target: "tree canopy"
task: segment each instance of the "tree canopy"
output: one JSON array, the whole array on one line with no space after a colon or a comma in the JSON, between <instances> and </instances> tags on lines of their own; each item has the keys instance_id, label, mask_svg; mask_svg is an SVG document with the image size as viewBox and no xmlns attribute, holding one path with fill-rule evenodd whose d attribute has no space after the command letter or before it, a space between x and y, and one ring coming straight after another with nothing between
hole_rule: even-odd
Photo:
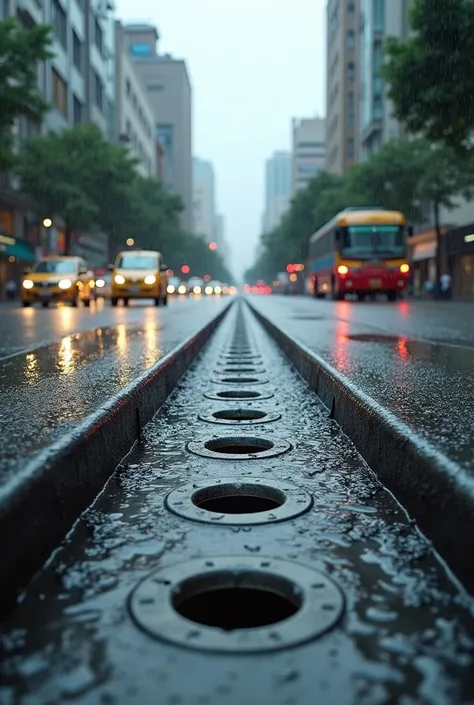
<instances>
[{"instance_id":1,"label":"tree canopy","mask_svg":"<svg viewBox=\"0 0 474 705\"><path fill-rule=\"evenodd\" d=\"M401 140L386 143L366 161L354 165L343 178L321 173L314 178L305 190L297 194L278 227L271 232L262 234L260 254L254 266L246 272L246 279L250 284L259 279L270 280L289 263L306 262L308 254L308 242L311 235L339 212L347 207L375 206L402 211L408 220L414 223L422 223L427 205L435 215L441 207L454 208L457 197L471 195L474 183L474 171L472 166L452 148L441 145L434 145L423 139L409 141Z\"/></svg>"},{"instance_id":2,"label":"tree canopy","mask_svg":"<svg viewBox=\"0 0 474 705\"><path fill-rule=\"evenodd\" d=\"M168 191L159 179L141 177L136 171L136 161L124 147L112 144L105 139L98 127L92 124L85 124L57 133L53 133L32 139L24 145L16 170L21 179L23 191L31 197L41 218L61 219L64 225L66 238L66 253L71 251L73 232L87 231L101 231L109 235L109 257L111 261L117 252L125 247L127 238L133 238L137 247L160 250L170 267L178 271L183 264L188 263L197 277L209 273L214 278L231 279L219 253L210 251L206 242L193 235L181 231L179 219L183 206L180 198Z\"/></svg>"},{"instance_id":3,"label":"tree canopy","mask_svg":"<svg viewBox=\"0 0 474 705\"><path fill-rule=\"evenodd\" d=\"M431 141L444 143L458 150L469 148L474 121L474 54L471 48L472 38L474 34L474 0L421 0L415 0L410 16L410 25L414 35L405 41L391 36L386 43L387 63L382 67L383 75L389 86L388 95L394 105L395 116L405 125L409 132L417 135L421 134Z\"/></svg>"},{"instance_id":4,"label":"tree canopy","mask_svg":"<svg viewBox=\"0 0 474 705\"><path fill-rule=\"evenodd\" d=\"M1 172L10 169L15 161L15 149L13 127L16 119L22 116L39 121L48 109L48 105L42 97L38 87L37 72L39 62L44 61L52 56L50 49L51 39L51 28L44 25L38 25L31 29L22 29L14 18L0 22L0 164Z\"/></svg>"}]
</instances>

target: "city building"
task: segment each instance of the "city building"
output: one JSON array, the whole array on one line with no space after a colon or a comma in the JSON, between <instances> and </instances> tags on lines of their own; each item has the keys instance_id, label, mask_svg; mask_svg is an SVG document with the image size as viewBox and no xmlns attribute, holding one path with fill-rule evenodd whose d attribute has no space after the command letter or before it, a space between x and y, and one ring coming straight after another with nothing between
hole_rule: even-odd
<instances>
[{"instance_id":1,"label":"city building","mask_svg":"<svg viewBox=\"0 0 474 705\"><path fill-rule=\"evenodd\" d=\"M147 94L154 118L155 135L162 146L164 151L163 178L171 191L181 196L184 207L181 217L182 227L188 231L193 231L192 154L192 91L185 61L173 58L170 54L160 55L157 50L159 36L155 27L147 24L124 25L125 34L129 52L137 74Z\"/></svg>"},{"instance_id":2,"label":"city building","mask_svg":"<svg viewBox=\"0 0 474 705\"><path fill-rule=\"evenodd\" d=\"M225 236L225 221L223 216L218 213L215 217L215 237L214 239L218 247L218 250L222 256L228 267L230 262L231 256L231 251L229 245Z\"/></svg>"},{"instance_id":3,"label":"city building","mask_svg":"<svg viewBox=\"0 0 474 705\"><path fill-rule=\"evenodd\" d=\"M356 159L357 135L357 106L358 88L357 84L359 12L359 4L361 0L327 0L327 27L326 136L326 170L335 174L343 175Z\"/></svg>"},{"instance_id":4,"label":"city building","mask_svg":"<svg viewBox=\"0 0 474 705\"><path fill-rule=\"evenodd\" d=\"M325 127L326 121L322 118L316 117L314 118L293 119L292 124L292 195L306 187L311 179L325 168L325 157L326 153L325 144Z\"/></svg>"},{"instance_id":5,"label":"city building","mask_svg":"<svg viewBox=\"0 0 474 705\"><path fill-rule=\"evenodd\" d=\"M119 143L127 146L131 154L138 160L137 171L144 177L158 177L157 159L158 155L154 116L145 89L136 74L134 65L129 55L128 46L124 40L124 30L122 25L118 20L115 24L116 39L115 44L116 51L115 58L115 140Z\"/></svg>"},{"instance_id":6,"label":"city building","mask_svg":"<svg viewBox=\"0 0 474 705\"><path fill-rule=\"evenodd\" d=\"M284 213L288 210L292 192L292 157L291 153L282 151L277 151L266 161L265 172L265 209L263 219L263 232L269 232L278 226Z\"/></svg>"},{"instance_id":7,"label":"city building","mask_svg":"<svg viewBox=\"0 0 474 705\"><path fill-rule=\"evenodd\" d=\"M214 171L212 163L195 157L193 160L193 229L195 234L204 239L207 243L216 242L215 180Z\"/></svg>"},{"instance_id":8,"label":"city building","mask_svg":"<svg viewBox=\"0 0 474 705\"><path fill-rule=\"evenodd\" d=\"M383 45L388 36L396 36L405 40L409 34L409 10L415 0L400 0L396 2L384 0L359 0L360 6L358 49L358 88L359 100L358 123L358 155L360 160L364 160L373 153L385 142L391 139L399 139L405 136L403 127L393 115L393 106L387 97L386 90L381 74L381 69L384 59Z\"/></svg>"}]
</instances>

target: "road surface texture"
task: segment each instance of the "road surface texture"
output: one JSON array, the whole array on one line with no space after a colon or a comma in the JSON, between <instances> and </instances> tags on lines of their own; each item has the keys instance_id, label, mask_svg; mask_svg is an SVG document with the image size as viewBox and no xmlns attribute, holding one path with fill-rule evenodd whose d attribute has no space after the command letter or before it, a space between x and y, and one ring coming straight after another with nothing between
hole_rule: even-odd
<instances>
[{"instance_id":1,"label":"road surface texture","mask_svg":"<svg viewBox=\"0 0 474 705\"><path fill-rule=\"evenodd\" d=\"M384 302L364 303L319 301L308 297L254 296L248 300L276 325L315 352L361 389L387 408L455 462L474 473L474 324L474 305L470 303L442 302L401 302L394 304Z\"/></svg>"},{"instance_id":2,"label":"road surface texture","mask_svg":"<svg viewBox=\"0 0 474 705\"><path fill-rule=\"evenodd\" d=\"M0 654L0 702L31 705L67 703L117 705L316 705L457 705L474 702L474 628L471 599L456 585L430 546L392 496L382 486L322 406L244 306L235 306L186 380L146 428L144 436L27 591L17 609L4 626ZM231 373L226 369L237 362L253 372ZM248 345L252 362L242 354Z\"/></svg>"},{"instance_id":3,"label":"road surface texture","mask_svg":"<svg viewBox=\"0 0 474 705\"><path fill-rule=\"evenodd\" d=\"M10 341L7 355L0 359L0 421L3 431L0 437L0 487L36 452L58 438L129 383L216 315L228 302L228 298L207 297L171 300L165 309L143 304L113 310L108 304L75 309L66 306L44 309L0 308L0 323L3 341ZM15 346L28 349L23 352L11 352ZM56 341L41 345L45 340Z\"/></svg>"}]
</instances>

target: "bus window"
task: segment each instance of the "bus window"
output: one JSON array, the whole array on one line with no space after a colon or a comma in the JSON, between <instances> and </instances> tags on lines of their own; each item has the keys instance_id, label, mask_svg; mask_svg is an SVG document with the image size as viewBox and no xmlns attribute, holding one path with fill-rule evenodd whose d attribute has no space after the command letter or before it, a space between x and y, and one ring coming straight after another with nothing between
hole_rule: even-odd
<instances>
[{"instance_id":1,"label":"bus window","mask_svg":"<svg viewBox=\"0 0 474 705\"><path fill-rule=\"evenodd\" d=\"M376 256L387 258L404 257L405 253L404 228L398 225L387 225L379 224L375 226L369 225L355 225L346 227L343 232L341 247L341 255L346 258L354 258L361 259L370 258Z\"/></svg>"}]
</instances>

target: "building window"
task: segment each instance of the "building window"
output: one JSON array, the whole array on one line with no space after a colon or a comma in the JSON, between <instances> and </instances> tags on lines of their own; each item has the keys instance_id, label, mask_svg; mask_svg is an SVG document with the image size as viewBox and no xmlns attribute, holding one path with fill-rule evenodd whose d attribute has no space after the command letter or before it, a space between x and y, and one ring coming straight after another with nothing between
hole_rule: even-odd
<instances>
[{"instance_id":1,"label":"building window","mask_svg":"<svg viewBox=\"0 0 474 705\"><path fill-rule=\"evenodd\" d=\"M131 91L131 86L130 81L128 78L126 81L126 95L129 96Z\"/></svg>"},{"instance_id":2,"label":"building window","mask_svg":"<svg viewBox=\"0 0 474 705\"><path fill-rule=\"evenodd\" d=\"M104 95L104 90L102 82L99 76L93 71L94 93L94 97L96 106L102 110L103 109Z\"/></svg>"},{"instance_id":3,"label":"building window","mask_svg":"<svg viewBox=\"0 0 474 705\"><path fill-rule=\"evenodd\" d=\"M96 17L94 25L94 35L95 43L99 50L101 54L102 56L103 54L104 49L103 42L103 32L101 27Z\"/></svg>"},{"instance_id":4,"label":"building window","mask_svg":"<svg viewBox=\"0 0 474 705\"><path fill-rule=\"evenodd\" d=\"M134 44L130 45L130 52L135 55L150 55L152 52L151 47L147 44L139 43L141 44Z\"/></svg>"},{"instance_id":5,"label":"building window","mask_svg":"<svg viewBox=\"0 0 474 705\"><path fill-rule=\"evenodd\" d=\"M67 105L67 86L64 80L60 76L55 69L52 69L52 84L53 104L55 108L63 117L67 118L68 114Z\"/></svg>"},{"instance_id":6,"label":"building window","mask_svg":"<svg viewBox=\"0 0 474 705\"><path fill-rule=\"evenodd\" d=\"M383 31L384 27L384 0L374 0L373 13L374 31Z\"/></svg>"},{"instance_id":7,"label":"building window","mask_svg":"<svg viewBox=\"0 0 474 705\"><path fill-rule=\"evenodd\" d=\"M57 0L52 0L52 11L51 9L52 17L52 24L54 28L55 35L64 48L67 48L67 19L66 14L61 6Z\"/></svg>"},{"instance_id":8,"label":"building window","mask_svg":"<svg viewBox=\"0 0 474 705\"><path fill-rule=\"evenodd\" d=\"M348 158L353 158L354 156L354 139L350 137L347 141L347 146L346 150Z\"/></svg>"},{"instance_id":9,"label":"building window","mask_svg":"<svg viewBox=\"0 0 474 705\"><path fill-rule=\"evenodd\" d=\"M355 46L355 35L354 31L350 30L347 33L346 41L346 45L348 50L354 50Z\"/></svg>"},{"instance_id":10,"label":"building window","mask_svg":"<svg viewBox=\"0 0 474 705\"><path fill-rule=\"evenodd\" d=\"M347 66L347 78L352 81L355 77L355 69L354 64L353 62L349 62Z\"/></svg>"},{"instance_id":11,"label":"building window","mask_svg":"<svg viewBox=\"0 0 474 705\"><path fill-rule=\"evenodd\" d=\"M82 104L79 99L75 96L73 96L73 120L75 125L82 123L83 112L83 108Z\"/></svg>"},{"instance_id":12,"label":"building window","mask_svg":"<svg viewBox=\"0 0 474 705\"><path fill-rule=\"evenodd\" d=\"M73 44L73 61L76 68L82 73L82 43L77 35L73 30L72 34Z\"/></svg>"},{"instance_id":13,"label":"building window","mask_svg":"<svg viewBox=\"0 0 474 705\"><path fill-rule=\"evenodd\" d=\"M156 84L147 84L146 88L147 88L148 91L161 91L164 89L163 85L154 83Z\"/></svg>"},{"instance_id":14,"label":"building window","mask_svg":"<svg viewBox=\"0 0 474 705\"><path fill-rule=\"evenodd\" d=\"M347 4L347 9L349 13L351 13L355 12L355 3L351 0L349 0Z\"/></svg>"}]
</instances>

